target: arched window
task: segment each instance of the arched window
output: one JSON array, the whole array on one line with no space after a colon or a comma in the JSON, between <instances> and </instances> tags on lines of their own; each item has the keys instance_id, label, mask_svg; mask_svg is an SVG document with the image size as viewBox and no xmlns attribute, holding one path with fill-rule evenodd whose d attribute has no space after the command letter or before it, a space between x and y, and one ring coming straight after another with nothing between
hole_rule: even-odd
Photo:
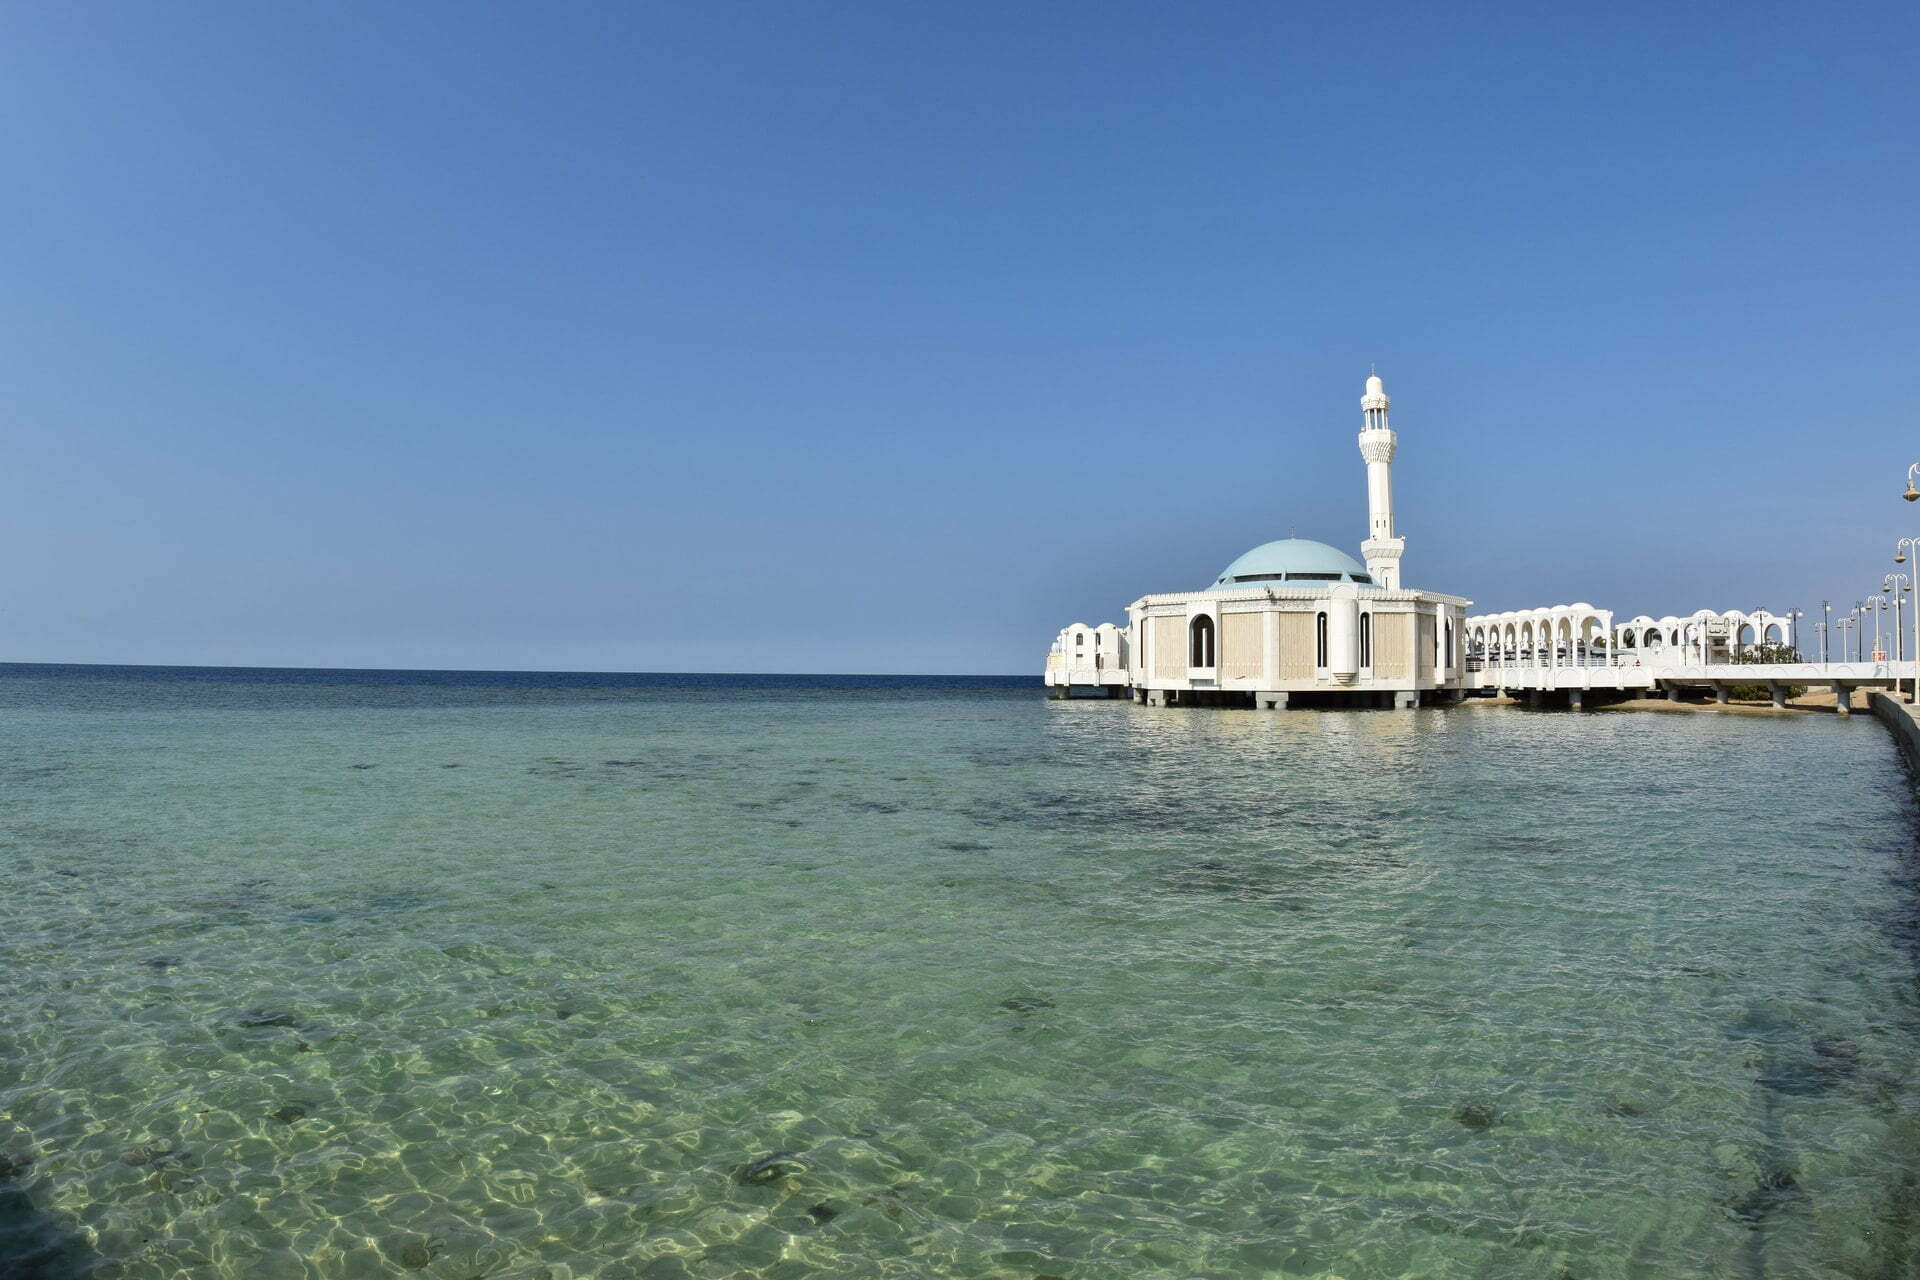
<instances>
[{"instance_id":1,"label":"arched window","mask_svg":"<svg viewBox=\"0 0 1920 1280\"><path fill-rule=\"evenodd\" d=\"M1370 612L1363 612L1360 617L1359 624L1360 665L1362 669L1371 668L1373 664L1371 616Z\"/></svg>"},{"instance_id":2,"label":"arched window","mask_svg":"<svg viewBox=\"0 0 1920 1280\"><path fill-rule=\"evenodd\" d=\"M1075 638L1075 645L1078 647L1083 647L1085 643L1085 633L1076 633Z\"/></svg>"},{"instance_id":3,"label":"arched window","mask_svg":"<svg viewBox=\"0 0 1920 1280\"><path fill-rule=\"evenodd\" d=\"M1324 612L1319 612L1316 618L1316 666L1322 668L1327 667L1328 657L1328 615Z\"/></svg>"},{"instance_id":4,"label":"arched window","mask_svg":"<svg viewBox=\"0 0 1920 1280\"><path fill-rule=\"evenodd\" d=\"M1215 640L1212 619L1204 614L1195 617L1190 624L1190 666L1208 668L1215 666Z\"/></svg>"},{"instance_id":5,"label":"arched window","mask_svg":"<svg viewBox=\"0 0 1920 1280\"><path fill-rule=\"evenodd\" d=\"M1454 630L1450 620L1445 623L1444 636L1445 634L1444 665L1450 668L1455 664Z\"/></svg>"}]
</instances>

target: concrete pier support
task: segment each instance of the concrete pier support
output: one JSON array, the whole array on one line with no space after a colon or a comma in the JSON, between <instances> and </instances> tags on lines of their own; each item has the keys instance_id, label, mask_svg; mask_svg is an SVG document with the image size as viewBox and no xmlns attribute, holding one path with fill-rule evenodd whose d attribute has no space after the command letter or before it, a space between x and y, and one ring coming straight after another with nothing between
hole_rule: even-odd
<instances>
[{"instance_id":1,"label":"concrete pier support","mask_svg":"<svg viewBox=\"0 0 1920 1280\"><path fill-rule=\"evenodd\" d=\"M1536 709L1540 708L1543 702L1543 692L1540 690L1530 690L1528 693L1528 704L1531 708Z\"/></svg>"},{"instance_id":2,"label":"concrete pier support","mask_svg":"<svg viewBox=\"0 0 1920 1280\"><path fill-rule=\"evenodd\" d=\"M1418 692L1414 690L1404 690L1393 693L1393 705L1396 710L1417 709L1419 700Z\"/></svg>"},{"instance_id":3,"label":"concrete pier support","mask_svg":"<svg viewBox=\"0 0 1920 1280\"><path fill-rule=\"evenodd\" d=\"M1716 702L1723 705L1729 702L1729 688L1724 682L1714 682L1712 686L1714 697Z\"/></svg>"},{"instance_id":4,"label":"concrete pier support","mask_svg":"<svg viewBox=\"0 0 1920 1280\"><path fill-rule=\"evenodd\" d=\"M1145 690L1144 695L1145 704L1152 707L1163 707L1166 703L1164 691L1156 690Z\"/></svg>"},{"instance_id":5,"label":"concrete pier support","mask_svg":"<svg viewBox=\"0 0 1920 1280\"><path fill-rule=\"evenodd\" d=\"M1680 686L1676 683L1669 683L1666 688L1666 696L1669 701L1678 702L1682 700L1681 691Z\"/></svg>"},{"instance_id":6,"label":"concrete pier support","mask_svg":"<svg viewBox=\"0 0 1920 1280\"><path fill-rule=\"evenodd\" d=\"M1851 715L1851 689L1843 683L1834 681L1833 686L1836 699L1836 713L1843 717Z\"/></svg>"},{"instance_id":7,"label":"concrete pier support","mask_svg":"<svg viewBox=\"0 0 1920 1280\"><path fill-rule=\"evenodd\" d=\"M1569 705L1571 710L1579 711L1584 709L1584 690L1578 688L1569 690Z\"/></svg>"},{"instance_id":8,"label":"concrete pier support","mask_svg":"<svg viewBox=\"0 0 1920 1280\"><path fill-rule=\"evenodd\" d=\"M1786 709L1787 701L1786 686L1776 683L1772 683L1768 686L1772 705L1774 709Z\"/></svg>"},{"instance_id":9,"label":"concrete pier support","mask_svg":"<svg viewBox=\"0 0 1920 1280\"><path fill-rule=\"evenodd\" d=\"M1285 691L1257 691L1255 695L1256 707L1260 709L1275 710L1284 710L1288 708L1289 702L1289 694Z\"/></svg>"}]
</instances>

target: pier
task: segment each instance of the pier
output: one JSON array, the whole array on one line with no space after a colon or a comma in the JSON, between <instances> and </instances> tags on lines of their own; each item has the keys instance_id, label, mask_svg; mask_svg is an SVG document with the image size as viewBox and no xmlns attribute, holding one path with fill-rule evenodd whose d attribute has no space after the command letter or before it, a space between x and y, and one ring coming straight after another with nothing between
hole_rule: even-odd
<instances>
[{"instance_id":1,"label":"pier","mask_svg":"<svg viewBox=\"0 0 1920 1280\"><path fill-rule=\"evenodd\" d=\"M1849 696L1854 689L1892 689L1913 679L1915 663L1890 661L1845 663L1791 662L1656 662L1615 654L1547 665L1524 662L1468 658L1461 689L1467 694L1529 695L1537 704L1544 704L1547 694L1565 694L1571 708L1582 709L1591 694L1666 697L1680 701L1688 691L1708 690L1717 702L1726 703L1734 686L1762 686L1768 688L1774 708L1785 708L1788 686L1829 687L1835 692L1837 713L1849 715Z\"/></svg>"}]
</instances>

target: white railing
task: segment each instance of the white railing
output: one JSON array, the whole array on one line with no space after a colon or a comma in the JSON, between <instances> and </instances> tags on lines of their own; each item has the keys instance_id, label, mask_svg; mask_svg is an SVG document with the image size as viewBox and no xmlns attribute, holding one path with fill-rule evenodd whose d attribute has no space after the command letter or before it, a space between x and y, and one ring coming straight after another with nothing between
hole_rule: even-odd
<instances>
[{"instance_id":1,"label":"white railing","mask_svg":"<svg viewBox=\"0 0 1920 1280\"><path fill-rule=\"evenodd\" d=\"M1544 653L1535 655L1523 651L1517 654L1502 655L1498 654L1468 655L1467 670L1499 669L1526 670L1605 668L1641 665L1636 655L1629 654L1581 653L1571 656L1561 653L1550 657Z\"/></svg>"}]
</instances>

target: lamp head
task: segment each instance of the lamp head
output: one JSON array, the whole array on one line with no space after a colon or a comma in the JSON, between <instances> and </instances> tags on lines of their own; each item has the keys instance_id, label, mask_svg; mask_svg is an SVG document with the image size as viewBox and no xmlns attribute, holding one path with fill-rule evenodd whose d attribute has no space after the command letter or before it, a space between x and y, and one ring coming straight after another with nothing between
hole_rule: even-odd
<instances>
[{"instance_id":1,"label":"lamp head","mask_svg":"<svg viewBox=\"0 0 1920 1280\"><path fill-rule=\"evenodd\" d=\"M1917 490L1910 479L1902 496L1909 502L1920 500L1920 490Z\"/></svg>"},{"instance_id":2,"label":"lamp head","mask_svg":"<svg viewBox=\"0 0 1920 1280\"><path fill-rule=\"evenodd\" d=\"M1904 549L1900 549L1897 553L1895 560L1895 564L1905 564L1907 557Z\"/></svg>"}]
</instances>

